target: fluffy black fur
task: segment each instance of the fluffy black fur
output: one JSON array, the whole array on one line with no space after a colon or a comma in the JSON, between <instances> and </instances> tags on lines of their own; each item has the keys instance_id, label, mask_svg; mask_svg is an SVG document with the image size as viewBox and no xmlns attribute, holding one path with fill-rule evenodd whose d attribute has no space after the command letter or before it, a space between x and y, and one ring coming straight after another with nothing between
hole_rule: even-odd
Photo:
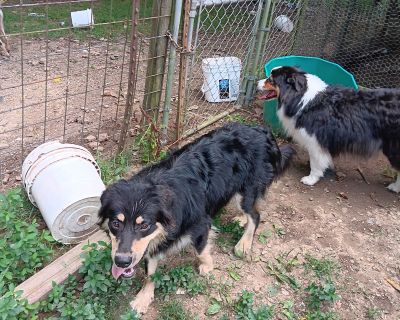
<instances>
[{"instance_id":1,"label":"fluffy black fur","mask_svg":"<svg viewBox=\"0 0 400 320\"><path fill-rule=\"evenodd\" d=\"M293 67L283 66L272 70L270 78L259 81L258 90L264 92L259 98L263 99L278 98L278 115L288 133L300 144L307 149L310 155L311 171L310 175L302 179L303 183L311 185L317 182L324 172L332 166L332 157L344 153L348 153L368 157L381 150L396 170L400 172L400 89L392 89L355 90L339 86L328 86L318 78ZM396 182L388 186L391 191L400 192L400 174Z\"/></svg>"},{"instance_id":2,"label":"fluffy black fur","mask_svg":"<svg viewBox=\"0 0 400 320\"><path fill-rule=\"evenodd\" d=\"M264 196L267 187L285 170L293 153L292 147L284 146L280 149L270 131L266 128L249 126L233 123L213 131L169 155L165 160L144 169L128 180L122 180L108 187L101 197L102 206L98 214L103 221L109 218L109 229L119 242L116 252L130 252L132 242L149 235L155 230L158 221L167 232L165 239L150 251L146 252L145 257L161 256L186 234L200 254L206 245L212 217L237 193L243 196L241 207L253 220L257 227L259 220L259 214L255 208L255 202ZM114 229L113 222L120 213L124 213L125 219L122 227ZM142 216L148 229L143 231L135 226L135 218Z\"/></svg>"},{"instance_id":3,"label":"fluffy black fur","mask_svg":"<svg viewBox=\"0 0 400 320\"><path fill-rule=\"evenodd\" d=\"M302 106L299 102L308 88L305 73L289 66L272 71L272 76L280 90L279 105L285 105L285 113L287 117L296 117L296 128L305 128L310 135L315 135L320 145L329 151L333 157L342 153L352 153L368 157L381 149L395 169L400 170L400 89L392 89L356 90L339 86L329 86L299 111Z\"/></svg>"}]
</instances>

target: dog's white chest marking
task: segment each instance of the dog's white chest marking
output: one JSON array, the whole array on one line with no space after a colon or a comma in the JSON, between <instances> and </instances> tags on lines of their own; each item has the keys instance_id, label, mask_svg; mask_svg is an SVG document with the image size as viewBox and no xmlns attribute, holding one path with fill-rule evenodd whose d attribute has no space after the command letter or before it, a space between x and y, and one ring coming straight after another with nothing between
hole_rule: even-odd
<instances>
[{"instance_id":1,"label":"dog's white chest marking","mask_svg":"<svg viewBox=\"0 0 400 320\"><path fill-rule=\"evenodd\" d=\"M304 94L300 102L301 106L299 110L299 112L311 101L315 98L317 94L318 94L326 89L328 85L322 80L318 77L314 75L310 74L305 74L305 76L307 80L307 90Z\"/></svg>"}]
</instances>

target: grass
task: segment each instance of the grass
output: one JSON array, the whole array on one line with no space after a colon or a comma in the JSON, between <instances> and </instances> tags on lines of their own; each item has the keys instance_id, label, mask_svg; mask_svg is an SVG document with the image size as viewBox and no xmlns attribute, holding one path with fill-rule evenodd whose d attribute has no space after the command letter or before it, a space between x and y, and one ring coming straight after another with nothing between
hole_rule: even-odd
<instances>
[{"instance_id":1,"label":"grass","mask_svg":"<svg viewBox=\"0 0 400 320\"><path fill-rule=\"evenodd\" d=\"M126 19L130 20L131 14L131 0L100 0L93 2L93 12L95 24L106 24L104 25L97 25L91 30L87 28L73 29L69 30L71 23L70 15L71 11L85 10L92 7L90 3L63 4L43 6L30 7L22 9L14 8L4 8L5 22L5 28L9 34L24 32L33 32L30 37L44 37L48 28L50 38L69 37L81 39L91 36L98 38L117 37L125 34L127 26ZM153 1L148 1L140 5L140 17L150 17L152 8ZM148 33L151 27L148 22L142 22L139 26L139 31ZM22 22L22 31L21 28L21 20Z\"/></svg>"}]
</instances>

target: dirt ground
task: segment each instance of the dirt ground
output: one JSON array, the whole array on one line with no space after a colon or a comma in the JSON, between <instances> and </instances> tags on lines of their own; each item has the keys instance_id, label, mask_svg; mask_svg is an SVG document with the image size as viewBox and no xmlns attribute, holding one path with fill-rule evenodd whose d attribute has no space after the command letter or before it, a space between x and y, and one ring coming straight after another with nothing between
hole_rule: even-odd
<instances>
[{"instance_id":1,"label":"dirt ground","mask_svg":"<svg viewBox=\"0 0 400 320\"><path fill-rule=\"evenodd\" d=\"M385 187L391 179L383 175L387 166L386 158L380 157L367 161L342 158L335 161L338 178L325 179L312 188L299 183L300 178L308 173L307 157L301 150L290 169L278 182L273 184L268 194L257 234L267 229L271 229L273 224L282 227L286 233L281 237L273 237L264 245L255 237L253 245L252 262L238 260L231 252L223 252L218 246L214 246L215 269L212 274L220 285L226 284L227 294L234 300L243 289L255 292L257 302L278 306L281 301L291 299L295 301L295 311L298 298L293 290L286 284L276 287L276 279L262 271L266 261L272 261L281 254L290 252L291 257L298 254L300 262L304 261L304 255L309 254L318 258L329 257L338 263L336 286L341 299L334 304L334 309L341 319L351 320L362 319L400 319L400 294L385 279L390 278L400 280L400 195L389 192ZM202 319L212 318L205 315L210 298L220 299L218 287L208 288L210 294L190 298L185 295L174 297L183 302L186 308ZM182 254L181 259L172 258L165 263L167 267L187 262L197 264L194 254ZM142 319L155 319L157 315L157 307L162 301L157 297L150 310ZM228 271L233 267L240 276L240 280L236 281L229 277ZM374 318L367 317L368 310L376 308L382 312ZM235 207L229 205L227 218L237 215ZM303 280L304 276L300 270L294 272L294 276ZM357 170L359 166L369 184L366 183ZM286 319L277 315L274 319ZM213 317L218 320L220 314Z\"/></svg>"}]
</instances>

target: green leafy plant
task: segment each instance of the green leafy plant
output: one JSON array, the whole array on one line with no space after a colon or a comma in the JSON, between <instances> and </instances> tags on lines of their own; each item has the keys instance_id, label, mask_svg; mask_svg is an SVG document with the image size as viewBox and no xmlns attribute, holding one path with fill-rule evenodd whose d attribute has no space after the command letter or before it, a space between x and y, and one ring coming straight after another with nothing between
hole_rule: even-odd
<instances>
[{"instance_id":1,"label":"green leafy plant","mask_svg":"<svg viewBox=\"0 0 400 320\"><path fill-rule=\"evenodd\" d=\"M139 148L142 162L148 164L160 160L166 156L166 152L161 149L161 144L159 140L159 133L155 131L155 126L149 124L137 137L135 140L135 145Z\"/></svg>"},{"instance_id":2,"label":"green leafy plant","mask_svg":"<svg viewBox=\"0 0 400 320\"><path fill-rule=\"evenodd\" d=\"M306 255L305 258L305 263L304 265L307 272L313 271L318 278L327 279L331 279L333 275L333 273L338 267L336 263L332 260L328 258L318 259L310 255Z\"/></svg>"},{"instance_id":3,"label":"green leafy plant","mask_svg":"<svg viewBox=\"0 0 400 320\"><path fill-rule=\"evenodd\" d=\"M10 286L7 291L0 299L0 320L34 320L38 319L38 310L39 303L29 304L26 299L21 299L22 291L14 292L14 287Z\"/></svg>"},{"instance_id":4,"label":"green leafy plant","mask_svg":"<svg viewBox=\"0 0 400 320\"><path fill-rule=\"evenodd\" d=\"M285 283L289 285L292 288L296 290L300 289L300 285L297 280L293 277L287 274L286 270L281 266L277 264L272 263L268 263L266 267L266 269L262 268L265 273L269 275L274 276L277 281L281 283Z\"/></svg>"},{"instance_id":5,"label":"green leafy plant","mask_svg":"<svg viewBox=\"0 0 400 320\"><path fill-rule=\"evenodd\" d=\"M277 226L274 224L273 225L273 229L277 236L279 237L283 237L286 233L283 227Z\"/></svg>"},{"instance_id":6,"label":"green leafy plant","mask_svg":"<svg viewBox=\"0 0 400 320\"><path fill-rule=\"evenodd\" d=\"M75 276L70 276L64 284L57 284L53 283L53 288L46 301L42 302L40 311L45 312L51 312L56 315L58 319L80 319L85 320L96 319L106 319L106 314L110 301L108 292L119 300L121 296L131 294L131 287L134 282L132 279L125 279L122 281L118 281L112 278L110 273L111 267L111 246L103 241L96 243L91 243L82 248L86 251L82 255L84 261L78 273L79 282ZM127 319L139 319L128 313L123 315Z\"/></svg>"},{"instance_id":7,"label":"green leafy plant","mask_svg":"<svg viewBox=\"0 0 400 320\"><path fill-rule=\"evenodd\" d=\"M155 288L164 295L175 292L179 289L183 289L187 293L191 295L195 295L199 294L205 290L205 284L203 280L195 273L192 266L181 266L171 269L170 271L166 272L162 270L157 270L151 277L155 285Z\"/></svg>"},{"instance_id":8,"label":"green leafy plant","mask_svg":"<svg viewBox=\"0 0 400 320\"><path fill-rule=\"evenodd\" d=\"M215 299L212 299L211 302L208 307L207 310L206 314L209 316L211 316L217 314L221 309L221 303Z\"/></svg>"},{"instance_id":9,"label":"green leafy plant","mask_svg":"<svg viewBox=\"0 0 400 320\"><path fill-rule=\"evenodd\" d=\"M244 232L244 228L240 225L238 221L232 221L225 223L221 223L221 216L225 212L222 210L213 220L213 228L215 232L219 235L216 240L216 244L223 249L230 250L240 239Z\"/></svg>"},{"instance_id":10,"label":"green leafy plant","mask_svg":"<svg viewBox=\"0 0 400 320\"><path fill-rule=\"evenodd\" d=\"M330 303L332 303L338 300L339 296L337 295L335 285L331 282L321 283L317 283L313 282L308 285L305 291L308 295L306 299L307 311L307 319L314 320L314 319L327 320L336 319L336 315L330 310L324 311L321 309L327 309Z\"/></svg>"},{"instance_id":11,"label":"green leafy plant","mask_svg":"<svg viewBox=\"0 0 400 320\"><path fill-rule=\"evenodd\" d=\"M373 319L371 320L378 319L382 314L382 310L378 309L380 308L373 307L371 308L369 308L366 313L367 319Z\"/></svg>"},{"instance_id":12,"label":"green leafy plant","mask_svg":"<svg viewBox=\"0 0 400 320\"><path fill-rule=\"evenodd\" d=\"M260 243L265 245L266 243L267 245L268 239L272 237L272 231L267 229L268 230L264 230L258 235L258 239Z\"/></svg>"},{"instance_id":13,"label":"green leafy plant","mask_svg":"<svg viewBox=\"0 0 400 320\"><path fill-rule=\"evenodd\" d=\"M281 303L282 309L281 314L288 320L296 320L297 318L297 317L294 311L293 312L294 304L293 300L287 300L282 302Z\"/></svg>"},{"instance_id":14,"label":"green leafy plant","mask_svg":"<svg viewBox=\"0 0 400 320\"><path fill-rule=\"evenodd\" d=\"M278 255L277 259L276 257L275 259L282 268L287 272L292 272L293 269L300 264L298 257L298 254L294 255L296 256L290 257L291 250L289 252Z\"/></svg>"},{"instance_id":15,"label":"green leafy plant","mask_svg":"<svg viewBox=\"0 0 400 320\"><path fill-rule=\"evenodd\" d=\"M236 319L241 320L265 320L272 319L273 313L273 308L265 305L263 305L255 309L253 305L254 303L254 293L250 292L244 289L236 302L234 306L235 313L236 315Z\"/></svg>"},{"instance_id":16,"label":"green leafy plant","mask_svg":"<svg viewBox=\"0 0 400 320\"><path fill-rule=\"evenodd\" d=\"M140 316L135 311L130 309L131 310L129 310L120 317L120 320L140 320Z\"/></svg>"},{"instance_id":17,"label":"green leafy plant","mask_svg":"<svg viewBox=\"0 0 400 320\"><path fill-rule=\"evenodd\" d=\"M106 185L110 184L122 178L127 171L130 165L130 156L126 153L122 153L109 160L105 160L101 158L99 158L96 160L101 169L102 179Z\"/></svg>"},{"instance_id":18,"label":"green leafy plant","mask_svg":"<svg viewBox=\"0 0 400 320\"><path fill-rule=\"evenodd\" d=\"M0 194L0 231L1 235L0 242L0 295L6 294L7 288L6 284L18 284L26 279L53 257L53 245L54 241L50 234L47 230L41 230L33 214L35 210L26 200L20 188L11 190L7 195Z\"/></svg>"}]
</instances>

